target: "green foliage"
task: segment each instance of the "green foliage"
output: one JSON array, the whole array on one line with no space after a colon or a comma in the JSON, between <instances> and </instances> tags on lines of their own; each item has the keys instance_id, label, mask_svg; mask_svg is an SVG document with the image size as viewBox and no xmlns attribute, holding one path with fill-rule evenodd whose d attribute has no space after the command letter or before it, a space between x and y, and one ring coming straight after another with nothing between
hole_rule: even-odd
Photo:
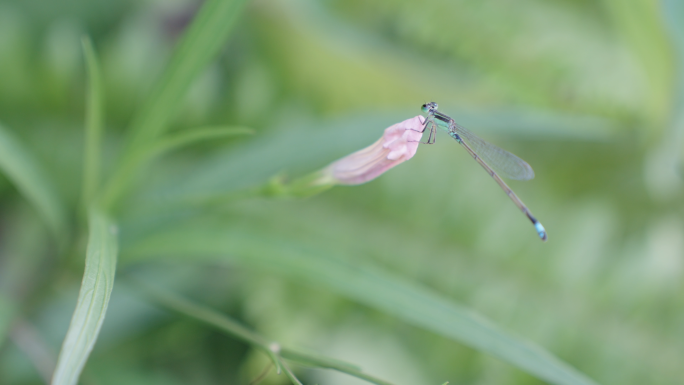
<instances>
[{"instance_id":1,"label":"green foliage","mask_svg":"<svg viewBox=\"0 0 684 385\"><path fill-rule=\"evenodd\" d=\"M102 157L101 148L103 117L103 93L101 81L101 73L99 64L91 42L88 38L83 38L82 42L88 71L88 92L86 102L85 146L84 151L83 191L82 195L86 206L90 205L96 193L100 183L101 161Z\"/></svg>"},{"instance_id":2,"label":"green foliage","mask_svg":"<svg viewBox=\"0 0 684 385\"><path fill-rule=\"evenodd\" d=\"M684 35L677 1L521 1L511 5L495 1L281 1L209 0L199 8L175 3L58 2L49 7L33 2L0 2L0 249L0 383L32 384L54 371L53 383L144 384L206 383L325 384L355 381L335 377L337 371L377 384L433 383L562 384L673 384L681 379L684 232L683 123ZM550 231L550 241L542 245L531 227L482 170L450 138L438 137L435 146L421 146L413 160L362 186L330 188L319 171L334 160L373 143L387 126L418 114L420 104L430 100L474 132L493 138L534 166L536 180L510 185ZM130 276L157 289L141 291L125 282L112 291L119 249L119 277ZM191 318L158 312L149 304L157 304ZM88 228L79 219L85 208Z\"/></svg>"},{"instance_id":3,"label":"green foliage","mask_svg":"<svg viewBox=\"0 0 684 385\"><path fill-rule=\"evenodd\" d=\"M537 347L510 336L479 315L452 302L431 291L422 289L359 261L334 258L335 253L328 250L301 250L298 244L259 233L254 234L235 227L223 228L219 222L190 222L186 226L149 238L141 245L129 251L136 259L159 255L174 258L186 257L195 259L204 257L225 259L249 266L264 269L295 281L308 283L312 287L325 288L355 301L388 313L409 323L463 343L481 351L486 352L512 363L554 384L595 384L590 380ZM197 311L188 311L197 315Z\"/></svg>"}]
</instances>

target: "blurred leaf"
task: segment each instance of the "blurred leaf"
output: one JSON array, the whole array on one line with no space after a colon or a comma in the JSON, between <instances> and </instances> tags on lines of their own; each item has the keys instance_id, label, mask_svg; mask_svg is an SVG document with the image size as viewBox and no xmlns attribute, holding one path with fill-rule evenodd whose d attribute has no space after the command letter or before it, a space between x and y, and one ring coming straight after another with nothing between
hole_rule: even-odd
<instances>
[{"instance_id":1,"label":"blurred leaf","mask_svg":"<svg viewBox=\"0 0 684 385\"><path fill-rule=\"evenodd\" d=\"M645 112L649 114L648 118L657 124L664 123L669 112L673 80L673 71L672 50L668 46L662 21L659 14L659 5L657 1L647 0L641 0L626 2L619 0L608 0L603 2L606 6L605 8L615 24L624 37L642 66L642 72L646 79L648 96L645 101L647 103Z\"/></svg>"},{"instance_id":2,"label":"blurred leaf","mask_svg":"<svg viewBox=\"0 0 684 385\"><path fill-rule=\"evenodd\" d=\"M241 12L243 6L247 0L210 0L205 2L184 34L172 58L155 89L138 113L130 128L133 146L144 145L155 138L165 130L167 124L177 110L193 81L197 78L225 44Z\"/></svg>"},{"instance_id":3,"label":"blurred leaf","mask_svg":"<svg viewBox=\"0 0 684 385\"><path fill-rule=\"evenodd\" d=\"M601 142L610 140L613 133L617 131L618 124L614 121L596 116L585 116L577 114L566 114L548 111L529 109L494 109L478 110L450 109L447 114L458 119L458 123L475 131L478 135L489 134L522 140L537 141L548 140L569 141Z\"/></svg>"},{"instance_id":4,"label":"blurred leaf","mask_svg":"<svg viewBox=\"0 0 684 385\"><path fill-rule=\"evenodd\" d=\"M17 307L15 303L8 297L4 293L0 293L0 347L2 346L4 341L11 326L13 320L16 313Z\"/></svg>"},{"instance_id":5,"label":"blurred leaf","mask_svg":"<svg viewBox=\"0 0 684 385\"><path fill-rule=\"evenodd\" d=\"M316 287L324 287L350 299L393 315L407 322L439 334L500 358L542 379L558 385L584 385L595 384L592 380L538 347L507 334L479 315L458 305L436 293L416 286L400 278L358 261L348 261L328 256L330 252L322 250L309 250L288 241L249 232L238 225L229 228L219 223L199 222L181 226L142 241L127 253L128 262L153 257L166 257L209 260L224 260L270 271L296 281L306 282Z\"/></svg>"},{"instance_id":6,"label":"blurred leaf","mask_svg":"<svg viewBox=\"0 0 684 385\"><path fill-rule=\"evenodd\" d=\"M665 95L670 99L668 104L663 101L664 106L671 109L670 116L664 118L663 130L658 144L652 147L646 157L645 166L645 178L646 184L652 196L662 201L679 197L684 186L684 180L680 171L684 149L684 28L680 27L684 9L680 2L662 0L661 14L665 31L668 35L670 47L673 52L674 81L669 84L673 90L673 96ZM652 77L659 74L651 74Z\"/></svg>"},{"instance_id":7,"label":"blurred leaf","mask_svg":"<svg viewBox=\"0 0 684 385\"><path fill-rule=\"evenodd\" d=\"M96 192L100 180L101 148L101 143L103 120L103 97L101 75L99 62L89 37L83 37L82 42L88 73L88 88L86 100L85 146L84 155L83 190L82 194L86 207L91 203L92 199Z\"/></svg>"},{"instance_id":8,"label":"blurred leaf","mask_svg":"<svg viewBox=\"0 0 684 385\"><path fill-rule=\"evenodd\" d=\"M107 188L105 200L105 206L112 204L125 189L134 173L132 171L138 166L135 162L137 152L143 149L166 129L168 123L178 109L192 83L225 44L246 0L209 0L204 4L183 36L169 64L156 87L134 119L129 131L128 147L120 164Z\"/></svg>"},{"instance_id":9,"label":"blurred leaf","mask_svg":"<svg viewBox=\"0 0 684 385\"><path fill-rule=\"evenodd\" d=\"M265 37L263 46L274 58L279 71L284 71L288 90L303 94L316 105L327 110L343 110L430 101L458 102L463 105L528 104L560 110L576 110L611 115L634 114L634 108L643 104L638 75L627 51L607 29L601 14L591 7L583 12L580 7L571 8L557 3L526 1L521 4L502 4L495 0L474 2L462 1L416 3L391 0L369 2L344 0L321 3L316 1L276 1L258 10L265 19L258 32Z\"/></svg>"},{"instance_id":10,"label":"blurred leaf","mask_svg":"<svg viewBox=\"0 0 684 385\"><path fill-rule=\"evenodd\" d=\"M662 16L665 23L666 30L669 34L670 39L678 55L684 55L684 26L678 22L684 14L684 4L675 0L662 0L661 3ZM681 67L683 63L679 63Z\"/></svg>"},{"instance_id":11,"label":"blurred leaf","mask_svg":"<svg viewBox=\"0 0 684 385\"><path fill-rule=\"evenodd\" d=\"M75 385L95 343L104 319L114 282L118 249L117 228L110 220L98 211L91 211L89 218L89 235L84 274L75 310L60 352L57 364L52 380L52 385Z\"/></svg>"},{"instance_id":12,"label":"blurred leaf","mask_svg":"<svg viewBox=\"0 0 684 385\"><path fill-rule=\"evenodd\" d=\"M16 208L10 208L2 213L2 221L6 224L0 236L0 346L8 330L14 327L15 318L26 311L27 294L31 293L38 286L42 285L43 281L39 277L47 271L46 266L54 256L45 251L54 251L54 246L50 239L52 235L51 229L45 226L41 217L35 215L34 210L30 205L20 205Z\"/></svg>"},{"instance_id":13,"label":"blurred leaf","mask_svg":"<svg viewBox=\"0 0 684 385\"><path fill-rule=\"evenodd\" d=\"M14 183L17 188L38 210L53 232L58 236L59 241L66 230L66 219L63 205L55 190L47 178L42 168L30 152L17 140L12 133L0 124L0 170Z\"/></svg>"},{"instance_id":14,"label":"blurred leaf","mask_svg":"<svg viewBox=\"0 0 684 385\"><path fill-rule=\"evenodd\" d=\"M676 156L679 158L676 162L681 164L684 154L684 27L681 22L684 17L684 5L681 1L666 0L662 0L662 11L670 40L676 55L676 92L674 100L674 106L671 138L674 143Z\"/></svg>"}]
</instances>

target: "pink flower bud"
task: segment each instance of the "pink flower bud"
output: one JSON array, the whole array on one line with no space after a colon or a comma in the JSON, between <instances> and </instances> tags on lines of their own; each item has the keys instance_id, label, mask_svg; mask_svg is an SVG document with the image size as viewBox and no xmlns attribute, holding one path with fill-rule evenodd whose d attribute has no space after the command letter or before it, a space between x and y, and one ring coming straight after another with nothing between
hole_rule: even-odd
<instances>
[{"instance_id":1,"label":"pink flower bud","mask_svg":"<svg viewBox=\"0 0 684 385\"><path fill-rule=\"evenodd\" d=\"M413 157L417 150L422 134L424 118L420 115L393 125L386 129L382 137L372 145L349 155L336 161L323 170L326 179L337 184L353 185L365 183L379 176L391 168Z\"/></svg>"}]
</instances>

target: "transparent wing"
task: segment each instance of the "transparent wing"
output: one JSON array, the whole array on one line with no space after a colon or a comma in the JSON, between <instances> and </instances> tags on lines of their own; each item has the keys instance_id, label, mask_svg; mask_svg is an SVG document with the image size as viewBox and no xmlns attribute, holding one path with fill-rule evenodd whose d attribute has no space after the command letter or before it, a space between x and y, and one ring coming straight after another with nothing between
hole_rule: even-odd
<instances>
[{"instance_id":1,"label":"transparent wing","mask_svg":"<svg viewBox=\"0 0 684 385\"><path fill-rule=\"evenodd\" d=\"M518 157L485 141L460 125L455 124L455 130L461 137L472 149L479 156L498 174L509 179L520 180L529 180L534 178L534 172L529 164Z\"/></svg>"}]
</instances>

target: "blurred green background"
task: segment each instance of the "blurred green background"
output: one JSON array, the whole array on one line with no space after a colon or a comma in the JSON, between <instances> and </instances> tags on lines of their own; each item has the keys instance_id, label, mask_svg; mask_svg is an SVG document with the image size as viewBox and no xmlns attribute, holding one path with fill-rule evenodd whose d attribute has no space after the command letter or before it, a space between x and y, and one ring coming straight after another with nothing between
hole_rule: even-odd
<instances>
[{"instance_id":1,"label":"blurred green background","mask_svg":"<svg viewBox=\"0 0 684 385\"><path fill-rule=\"evenodd\" d=\"M349 295L302 270L277 264L283 249L380 269L408 285L425 288L486 317L507 332L539 345L600 384L678 384L684 376L684 193L682 153L684 138L684 8L675 1L635 0L410 1L406 0L261 0L247 2L221 52L192 84L179 107L168 112L172 134L199 127L238 126L254 129L255 134L203 141L166 154L130 174L132 188L111 210L119 226L120 252L116 282L101 334L80 379L82 384L249 384L268 364L267 356L194 320L153 307L126 278L133 277L184 295L233 317L270 340L315 351L359 365L367 372L397 384L539 384L544 382L510 364ZM87 81L80 36L89 35L100 59L104 98L103 176L114 174L132 121L170 59L177 40L201 3L186 1L0 1L0 124L32 153L66 208L67 228L55 239L36 209L4 172L0 174L0 288L19 308L0 343L0 384L40 384L50 377L78 295L87 235L81 192ZM537 172L534 181L509 183L549 232L549 242L541 243L530 224L479 166L447 135L439 135L434 146L421 145L415 158L371 182L355 187L338 187L305 199L250 194L250 188L304 175L377 140L387 126L417 115L426 101L439 102L440 109L477 134L525 159ZM362 384L360 380L331 371L292 365L304 384ZM239 250L223 251L223 239L244 240ZM289 379L271 372L264 384L287 384ZM263 261L243 256L269 254Z\"/></svg>"}]
</instances>

